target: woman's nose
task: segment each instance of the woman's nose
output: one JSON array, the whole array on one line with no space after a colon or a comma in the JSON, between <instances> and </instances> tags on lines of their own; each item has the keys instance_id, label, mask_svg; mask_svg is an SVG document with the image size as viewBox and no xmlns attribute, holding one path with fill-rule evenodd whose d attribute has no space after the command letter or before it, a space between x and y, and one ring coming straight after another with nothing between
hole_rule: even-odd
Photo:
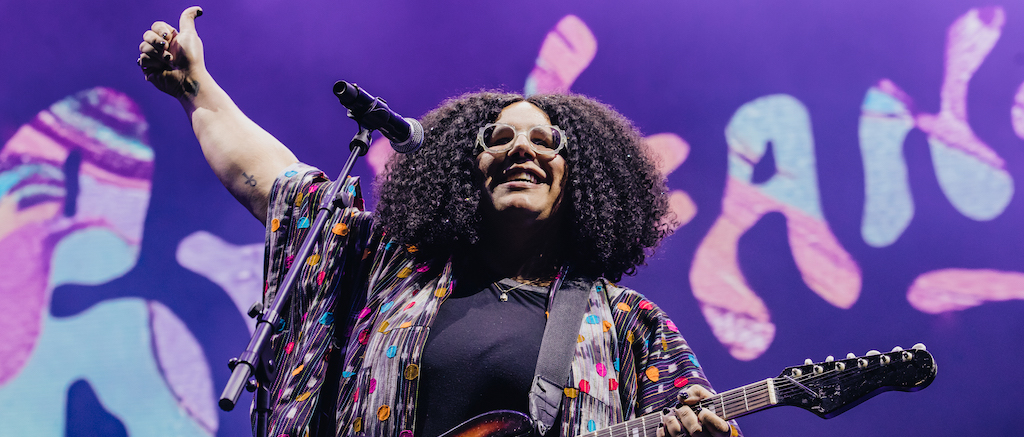
<instances>
[{"instance_id":1,"label":"woman's nose","mask_svg":"<svg viewBox=\"0 0 1024 437\"><path fill-rule=\"evenodd\" d=\"M513 140L513 146L508 150L507 155L511 157L516 156L521 156L531 158L531 159L536 156L536 150L526 133L518 133Z\"/></svg>"}]
</instances>

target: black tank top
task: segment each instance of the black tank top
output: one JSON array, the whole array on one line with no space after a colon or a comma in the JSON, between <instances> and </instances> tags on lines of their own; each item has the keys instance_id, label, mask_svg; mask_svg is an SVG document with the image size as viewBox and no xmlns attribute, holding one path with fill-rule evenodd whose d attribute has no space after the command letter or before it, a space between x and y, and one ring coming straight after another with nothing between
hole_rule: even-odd
<instances>
[{"instance_id":1,"label":"black tank top","mask_svg":"<svg viewBox=\"0 0 1024 437\"><path fill-rule=\"evenodd\" d=\"M416 425L418 437L436 437L472 417L493 410L516 410L528 415L528 394L535 370L546 321L547 287L536 287L505 279L498 283L500 289L507 290L507 301L502 301L500 293L491 287L475 286L466 290L456 289L440 307L432 325L423 351L417 407Z\"/></svg>"}]
</instances>

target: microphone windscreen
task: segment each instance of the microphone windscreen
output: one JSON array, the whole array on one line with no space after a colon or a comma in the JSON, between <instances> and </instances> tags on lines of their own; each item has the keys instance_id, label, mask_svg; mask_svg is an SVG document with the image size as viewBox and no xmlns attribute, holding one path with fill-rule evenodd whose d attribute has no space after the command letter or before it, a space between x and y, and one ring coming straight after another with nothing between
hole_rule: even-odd
<instances>
[{"instance_id":1,"label":"microphone windscreen","mask_svg":"<svg viewBox=\"0 0 1024 437\"><path fill-rule=\"evenodd\" d=\"M422 145L424 137L424 131L422 125L415 119L407 117L403 119L410 124L410 133L409 138L405 141L398 143L391 141L391 144L394 150L399 153L407 153L412 152L420 148Z\"/></svg>"}]
</instances>

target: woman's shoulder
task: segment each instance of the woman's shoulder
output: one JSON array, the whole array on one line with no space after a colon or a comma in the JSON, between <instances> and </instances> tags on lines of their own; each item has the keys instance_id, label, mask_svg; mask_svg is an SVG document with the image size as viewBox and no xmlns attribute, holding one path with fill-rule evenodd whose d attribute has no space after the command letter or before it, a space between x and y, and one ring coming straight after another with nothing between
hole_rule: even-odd
<instances>
[{"instance_id":1,"label":"woman's shoulder","mask_svg":"<svg viewBox=\"0 0 1024 437\"><path fill-rule=\"evenodd\" d=\"M632 306L636 305L642 309L651 309L656 306L641 293L631 288L614 283L603 278L601 278L599 283L605 287L609 302L611 302L613 306L621 303Z\"/></svg>"},{"instance_id":2,"label":"woman's shoulder","mask_svg":"<svg viewBox=\"0 0 1024 437\"><path fill-rule=\"evenodd\" d=\"M660 325L665 317L664 312L655 304L641 293L631 288L617 284L602 278L599 283L604 285L608 300L613 310L617 322L627 324Z\"/></svg>"}]
</instances>

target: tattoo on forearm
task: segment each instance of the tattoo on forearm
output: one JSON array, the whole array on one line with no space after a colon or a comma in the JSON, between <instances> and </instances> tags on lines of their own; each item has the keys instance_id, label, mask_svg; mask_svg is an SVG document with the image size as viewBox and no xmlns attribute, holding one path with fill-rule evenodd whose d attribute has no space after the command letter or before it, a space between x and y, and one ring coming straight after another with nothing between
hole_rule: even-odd
<instances>
[{"instance_id":1,"label":"tattoo on forearm","mask_svg":"<svg viewBox=\"0 0 1024 437\"><path fill-rule=\"evenodd\" d=\"M198 94L200 86L199 82L190 78L186 78L182 84L183 90L186 95L194 97Z\"/></svg>"},{"instance_id":2,"label":"tattoo on forearm","mask_svg":"<svg viewBox=\"0 0 1024 437\"><path fill-rule=\"evenodd\" d=\"M254 176L250 175L248 175L244 172L243 171L242 175L245 179L245 184L251 186L251 187L255 187L257 186L257 182Z\"/></svg>"}]
</instances>

